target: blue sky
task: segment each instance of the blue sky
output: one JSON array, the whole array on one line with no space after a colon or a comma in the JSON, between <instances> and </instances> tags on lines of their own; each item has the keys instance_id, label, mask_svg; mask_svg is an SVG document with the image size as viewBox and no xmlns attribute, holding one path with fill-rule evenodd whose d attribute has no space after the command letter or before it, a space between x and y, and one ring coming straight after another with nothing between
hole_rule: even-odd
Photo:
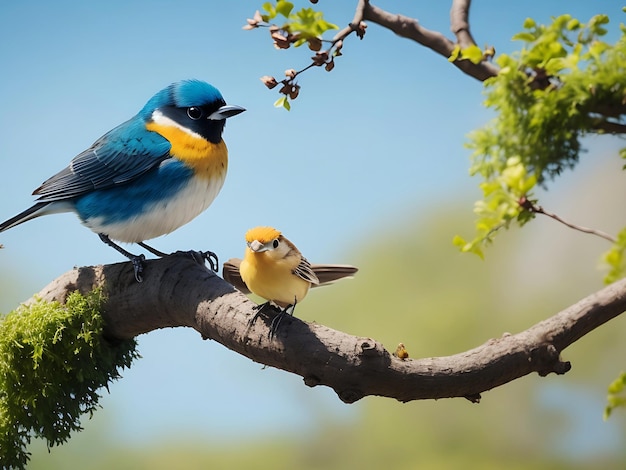
<instances>
[{"instance_id":1,"label":"blue sky","mask_svg":"<svg viewBox=\"0 0 626 470\"><path fill-rule=\"evenodd\" d=\"M486 122L490 115L482 108L481 83L463 75L439 56L374 25L369 26L365 40L348 39L332 73L312 69L301 77L302 90L290 113L272 108L277 94L264 88L258 77L308 65L308 54L301 50L275 51L265 31L244 31L240 29L262 1L141 1L75 2L13 1L0 3L0 136L1 142L0 219L9 218L32 204L32 190L105 132L135 114L156 91L183 77L205 79L220 89L227 102L244 106L248 112L229 120L224 136L230 150L229 174L224 188L210 209L188 225L150 244L165 252L181 249L213 249L224 259L242 254L244 231L255 225L275 225L297 244L310 260L321 262L347 262L365 237L436 199L451 200L454 192L473 188L476 183L467 177L468 151L462 147L466 133ZM358 407L344 408L330 391L304 389L300 378L256 365L214 343L202 342L196 332L179 329L151 333L140 338L141 360L114 386L102 404L122 436L140 434L147 440L163 427L212 432L204 423L208 415L223 422L222 432L240 434L243 416L250 433L263 428L268 412L280 415L287 429L315 420L305 403L322 402L342 419L349 419ZM0 311L6 312L73 266L121 262L120 256L78 223L72 213L39 218L1 235L0 270L15 278L17 285L0 299ZM568 12L584 21L596 13L618 13L622 2L567 2L554 0L507 2L489 0L472 4L472 31L479 45L493 44L499 54L519 47L509 40L528 16L547 23L550 16ZM449 33L448 2L416 1L380 1L381 7L418 18L425 27ZM327 2L326 19L342 26L352 19L352 2ZM281 403L279 409L264 410L254 405L255 396ZM207 410L192 408L198 396L206 397ZM217 398L221 408L211 408L211 398ZM164 406L173 394L180 399Z\"/></svg>"}]
</instances>

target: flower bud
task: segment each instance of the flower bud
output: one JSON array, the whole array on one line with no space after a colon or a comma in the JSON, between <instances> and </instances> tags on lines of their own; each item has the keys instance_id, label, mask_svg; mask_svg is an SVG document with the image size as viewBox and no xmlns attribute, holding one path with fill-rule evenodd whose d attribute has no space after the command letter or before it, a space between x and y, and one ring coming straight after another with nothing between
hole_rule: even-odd
<instances>
[{"instance_id":1,"label":"flower bud","mask_svg":"<svg viewBox=\"0 0 626 470\"><path fill-rule=\"evenodd\" d=\"M272 89L278 85L277 81L274 77L270 76L264 76L259 79L263 82L263 83L268 89Z\"/></svg>"}]
</instances>

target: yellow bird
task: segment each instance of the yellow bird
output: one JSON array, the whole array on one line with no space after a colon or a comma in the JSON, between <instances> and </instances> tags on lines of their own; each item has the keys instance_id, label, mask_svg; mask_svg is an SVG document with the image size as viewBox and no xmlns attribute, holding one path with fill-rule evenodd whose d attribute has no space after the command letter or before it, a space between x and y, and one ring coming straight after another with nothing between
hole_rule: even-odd
<instances>
[{"instance_id":1,"label":"yellow bird","mask_svg":"<svg viewBox=\"0 0 626 470\"><path fill-rule=\"evenodd\" d=\"M269 301L259 307L259 310L251 322L255 320L261 310L271 302L282 308L280 314L273 319L270 328L270 337L274 335L283 316L286 312L292 315L296 305L304 299L310 287L324 285L342 278L352 276L358 271L357 267L346 265L317 265L309 263L293 243L283 236L281 232L271 227L256 227L248 230L245 237L247 245L243 260L233 258L223 264L223 278L244 293L251 292Z\"/></svg>"}]
</instances>

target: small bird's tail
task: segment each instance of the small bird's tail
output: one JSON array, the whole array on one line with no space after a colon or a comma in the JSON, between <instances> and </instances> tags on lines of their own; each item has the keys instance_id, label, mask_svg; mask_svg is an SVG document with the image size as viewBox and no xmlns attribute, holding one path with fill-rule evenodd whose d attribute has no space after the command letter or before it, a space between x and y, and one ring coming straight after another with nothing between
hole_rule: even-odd
<instances>
[{"instance_id":1,"label":"small bird's tail","mask_svg":"<svg viewBox=\"0 0 626 470\"><path fill-rule=\"evenodd\" d=\"M237 258L232 258L224 263L222 273L223 279L245 294L251 293L242 279L240 273L239 268L242 260Z\"/></svg>"},{"instance_id":2,"label":"small bird's tail","mask_svg":"<svg viewBox=\"0 0 626 470\"><path fill-rule=\"evenodd\" d=\"M358 268L350 265L334 265L312 264L312 269L319 279L319 285L328 284L343 278L349 277L353 277L358 270Z\"/></svg>"},{"instance_id":3,"label":"small bird's tail","mask_svg":"<svg viewBox=\"0 0 626 470\"><path fill-rule=\"evenodd\" d=\"M317 287L331 283L340 279L353 276L359 269L349 265L334 265L312 264L311 267L313 271L317 276L319 280L319 284L312 284L311 287ZM239 269L242 260L237 258L232 258L224 263L222 274L224 279L245 294L251 293L241 277Z\"/></svg>"},{"instance_id":4,"label":"small bird's tail","mask_svg":"<svg viewBox=\"0 0 626 470\"><path fill-rule=\"evenodd\" d=\"M61 212L66 212L72 209L62 202L39 202L28 209L13 217L1 223L0 224L0 232L2 232L34 218L44 215Z\"/></svg>"}]
</instances>

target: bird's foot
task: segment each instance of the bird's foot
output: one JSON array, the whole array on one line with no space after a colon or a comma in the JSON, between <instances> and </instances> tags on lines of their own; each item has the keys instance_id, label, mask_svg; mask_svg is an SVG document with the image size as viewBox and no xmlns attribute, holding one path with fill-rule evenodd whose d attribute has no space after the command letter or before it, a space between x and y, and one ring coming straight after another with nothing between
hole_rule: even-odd
<instances>
[{"instance_id":1,"label":"bird's foot","mask_svg":"<svg viewBox=\"0 0 626 470\"><path fill-rule=\"evenodd\" d=\"M297 301L294 301L294 304L287 305L286 307L279 312L279 314L274 317L271 322L268 335L270 340L272 340L276 334L276 333L281 322L285 315L289 315L293 317L294 312Z\"/></svg>"},{"instance_id":2,"label":"bird's foot","mask_svg":"<svg viewBox=\"0 0 626 470\"><path fill-rule=\"evenodd\" d=\"M113 248L121 254L130 260L132 264L135 278L137 282L143 282L143 277L142 275L144 268L145 255L135 255L129 252L118 245L111 240L108 235L102 233L98 233L99 237L104 243Z\"/></svg>"},{"instance_id":3,"label":"bird's foot","mask_svg":"<svg viewBox=\"0 0 626 470\"><path fill-rule=\"evenodd\" d=\"M270 324L268 336L271 342L275 336L278 330L278 328L282 320L287 313L287 309L282 309L272 320L271 324Z\"/></svg>"},{"instance_id":4,"label":"bird's foot","mask_svg":"<svg viewBox=\"0 0 626 470\"><path fill-rule=\"evenodd\" d=\"M208 262L210 268L213 272L217 272L219 266L218 261L218 257L214 252L210 251L198 251L194 250L182 251L179 250L171 255L177 255L190 256L197 263L203 266Z\"/></svg>"},{"instance_id":5,"label":"bird's foot","mask_svg":"<svg viewBox=\"0 0 626 470\"><path fill-rule=\"evenodd\" d=\"M289 306L285 307L284 312L292 316L294 315L295 308L296 304L296 302L293 303L295 304L287 305Z\"/></svg>"},{"instance_id":6,"label":"bird's foot","mask_svg":"<svg viewBox=\"0 0 626 470\"><path fill-rule=\"evenodd\" d=\"M136 281L140 283L143 282L143 278L142 274L144 269L145 256L143 255L136 255L129 258L131 262L133 267L134 275Z\"/></svg>"},{"instance_id":7,"label":"bird's foot","mask_svg":"<svg viewBox=\"0 0 626 470\"><path fill-rule=\"evenodd\" d=\"M284 309L279 312L279 314L274 317L270 325L268 336L270 340L271 341L274 337L283 318L285 314L285 310Z\"/></svg>"},{"instance_id":8,"label":"bird's foot","mask_svg":"<svg viewBox=\"0 0 626 470\"><path fill-rule=\"evenodd\" d=\"M270 302L265 302L265 303L257 305L253 307L253 310L255 310L255 315L250 319L248 323L248 327L251 327L258 317L260 316L262 312L268 308L272 308Z\"/></svg>"},{"instance_id":9,"label":"bird's foot","mask_svg":"<svg viewBox=\"0 0 626 470\"><path fill-rule=\"evenodd\" d=\"M208 262L210 268L213 272L217 272L219 268L219 263L217 254L211 251L190 251L189 253L196 262L203 265Z\"/></svg>"},{"instance_id":10,"label":"bird's foot","mask_svg":"<svg viewBox=\"0 0 626 470\"><path fill-rule=\"evenodd\" d=\"M298 303L298 299L294 296L293 303L288 305L280 311L280 313L273 318L270 324L270 329L269 336L271 341L275 336L281 321L285 315L291 315L293 318L293 313L296 309L296 304Z\"/></svg>"}]
</instances>

